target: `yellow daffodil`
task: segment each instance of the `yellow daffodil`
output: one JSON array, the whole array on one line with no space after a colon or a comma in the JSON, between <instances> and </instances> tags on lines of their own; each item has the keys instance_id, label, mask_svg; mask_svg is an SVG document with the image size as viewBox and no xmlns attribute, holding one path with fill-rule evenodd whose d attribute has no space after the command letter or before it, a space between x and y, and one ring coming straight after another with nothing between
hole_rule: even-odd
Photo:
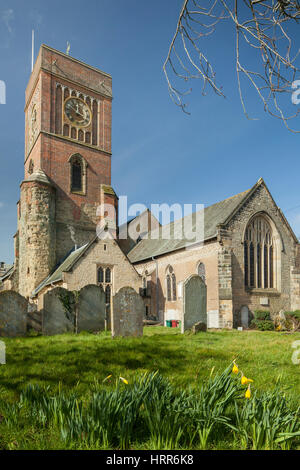
<instances>
[{"instance_id":1,"label":"yellow daffodil","mask_svg":"<svg viewBox=\"0 0 300 470\"><path fill-rule=\"evenodd\" d=\"M241 384L244 385L246 385L253 382L253 380L248 378L242 374L241 380Z\"/></svg>"},{"instance_id":2,"label":"yellow daffodil","mask_svg":"<svg viewBox=\"0 0 300 470\"><path fill-rule=\"evenodd\" d=\"M112 374L110 374L110 375L106 377L103 381L103 383L110 379L112 376Z\"/></svg>"},{"instance_id":3,"label":"yellow daffodil","mask_svg":"<svg viewBox=\"0 0 300 470\"><path fill-rule=\"evenodd\" d=\"M125 384L128 385L128 382L125 378L121 377L120 376L120 380Z\"/></svg>"},{"instance_id":4,"label":"yellow daffodil","mask_svg":"<svg viewBox=\"0 0 300 470\"><path fill-rule=\"evenodd\" d=\"M251 397L251 391L250 384L249 384L245 394L245 398L248 399L252 398Z\"/></svg>"},{"instance_id":5,"label":"yellow daffodil","mask_svg":"<svg viewBox=\"0 0 300 470\"><path fill-rule=\"evenodd\" d=\"M239 370L237 365L234 361L233 363L234 365L233 366L232 373L234 374L238 374Z\"/></svg>"}]
</instances>

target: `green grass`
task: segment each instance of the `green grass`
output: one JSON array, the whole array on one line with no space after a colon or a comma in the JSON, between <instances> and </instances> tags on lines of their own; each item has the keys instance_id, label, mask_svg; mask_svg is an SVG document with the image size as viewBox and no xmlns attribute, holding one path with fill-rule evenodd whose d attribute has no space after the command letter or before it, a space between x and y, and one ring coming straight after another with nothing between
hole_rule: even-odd
<instances>
[{"instance_id":1,"label":"green grass","mask_svg":"<svg viewBox=\"0 0 300 470\"><path fill-rule=\"evenodd\" d=\"M211 369L221 372L235 359L246 376L254 380L252 390L271 391L279 379L281 388L299 407L300 385L299 365L292 364L292 343L300 338L300 334L291 334L251 331L247 332L223 331L180 335L179 330L160 327L146 327L143 338L120 338L112 340L108 332L95 335L83 333L77 336L71 334L52 337L32 337L12 339L4 339L7 349L7 364L0 367L0 391L2 400L13 402L19 399L20 393L28 384L36 384L49 387L51 393L57 393L59 386L68 393L74 391L84 400L89 399L95 380L100 382L111 373L115 379L121 376L132 382L138 373L159 370L160 374L169 379L172 385L182 388L193 387L208 379ZM0 415L0 448L37 449L52 449L71 448L61 440L55 426L41 429L37 429L35 425L27 420L17 426L8 428ZM225 440L221 448L233 448L235 443ZM148 444L137 443L133 448L147 448Z\"/></svg>"}]
</instances>

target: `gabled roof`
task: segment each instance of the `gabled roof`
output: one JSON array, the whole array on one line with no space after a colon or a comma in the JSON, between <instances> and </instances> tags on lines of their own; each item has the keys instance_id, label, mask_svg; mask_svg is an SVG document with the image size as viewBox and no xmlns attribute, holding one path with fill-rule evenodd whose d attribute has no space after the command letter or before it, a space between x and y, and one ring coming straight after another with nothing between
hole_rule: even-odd
<instances>
[{"instance_id":1,"label":"gabled roof","mask_svg":"<svg viewBox=\"0 0 300 470\"><path fill-rule=\"evenodd\" d=\"M71 270L83 255L87 253L87 252L94 243L98 242L101 237L101 232L99 232L90 242L76 249L73 249L71 253L67 255L67 256L54 270L32 293L31 296L33 298L45 287L61 281L63 280L63 273ZM107 230L103 228L104 233L110 232L110 236L108 237L108 241L114 238L113 231ZM136 272L135 268L128 259L131 268ZM122 251L119 245L118 240L114 240L117 244L120 250ZM127 258L127 254L123 253L126 258ZM105 238L102 240L105 241Z\"/></svg>"},{"instance_id":2,"label":"gabled roof","mask_svg":"<svg viewBox=\"0 0 300 470\"><path fill-rule=\"evenodd\" d=\"M143 239L128 253L128 257L131 262L135 263L173 252L193 245L202 241L207 241L216 237L220 226L226 226L251 195L256 191L259 186L264 185L275 206L277 206L263 179L261 177L252 188L229 198L209 206L204 209L204 231L202 240L192 241L185 238L176 237L183 224L183 219L178 220L160 228L158 236L154 231L149 234L149 239ZM298 243L297 238L280 209L278 207L278 211L284 223L287 227L296 243ZM191 214L192 222L192 229L195 233L197 223L202 223L203 219L197 222L196 214ZM171 237L167 240L164 236L164 230L170 226ZM150 238L154 234L153 239Z\"/></svg>"},{"instance_id":3,"label":"gabled roof","mask_svg":"<svg viewBox=\"0 0 300 470\"><path fill-rule=\"evenodd\" d=\"M43 288L52 284L63 280L63 272L69 271L74 264L85 250L89 244L87 244L77 249L74 249L56 269L37 287L32 293L31 297L35 297Z\"/></svg>"},{"instance_id":4,"label":"gabled roof","mask_svg":"<svg viewBox=\"0 0 300 470\"><path fill-rule=\"evenodd\" d=\"M202 223L202 219L197 217L197 212L184 218L164 226L160 227L159 231L153 231L149 234L149 239L143 239L129 252L128 256L129 260L133 263L152 258L153 257L165 254L193 245L195 241L191 241L186 238L178 238L176 234L181 233L183 222L184 219L190 219L192 230L196 233L196 224ZM204 231L202 239L197 241L205 241L213 238L217 236L217 227L225 221L247 196L250 190L248 190L205 208L204 209ZM171 239L166 239L165 235L170 229ZM198 227L200 234L202 228ZM154 239L150 238L152 235Z\"/></svg>"},{"instance_id":5,"label":"gabled roof","mask_svg":"<svg viewBox=\"0 0 300 470\"><path fill-rule=\"evenodd\" d=\"M11 265L4 274L0 277L0 281L3 281L11 276L14 271L14 265Z\"/></svg>"}]
</instances>

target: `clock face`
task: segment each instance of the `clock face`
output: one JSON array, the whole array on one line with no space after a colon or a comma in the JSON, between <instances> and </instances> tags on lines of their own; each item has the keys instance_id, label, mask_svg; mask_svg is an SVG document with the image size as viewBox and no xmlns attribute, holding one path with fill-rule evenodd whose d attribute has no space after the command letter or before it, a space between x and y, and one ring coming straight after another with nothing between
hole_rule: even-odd
<instances>
[{"instance_id":1,"label":"clock face","mask_svg":"<svg viewBox=\"0 0 300 470\"><path fill-rule=\"evenodd\" d=\"M65 113L70 122L74 125L80 127L85 127L89 125L91 121L91 116L92 114L90 109L86 103L80 99L73 97L66 100L64 108L65 108Z\"/></svg>"}]
</instances>

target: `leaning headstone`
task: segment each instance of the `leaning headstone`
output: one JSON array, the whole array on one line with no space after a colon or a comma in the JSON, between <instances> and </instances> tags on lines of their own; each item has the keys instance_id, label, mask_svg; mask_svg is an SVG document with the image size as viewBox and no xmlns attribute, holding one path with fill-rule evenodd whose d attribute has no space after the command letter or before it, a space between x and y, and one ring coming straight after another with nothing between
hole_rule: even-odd
<instances>
[{"instance_id":1,"label":"leaning headstone","mask_svg":"<svg viewBox=\"0 0 300 470\"><path fill-rule=\"evenodd\" d=\"M73 313L74 305L74 294L71 292L63 288L56 288L44 294L43 317L43 324L42 331L44 335L53 335L62 334L68 332L74 332L74 317Z\"/></svg>"},{"instance_id":2,"label":"leaning headstone","mask_svg":"<svg viewBox=\"0 0 300 470\"><path fill-rule=\"evenodd\" d=\"M78 310L78 332L83 331L87 331L91 332L104 330L105 326L105 310L106 306L105 301L105 294L102 288L98 286L94 285L88 285L81 289L79 297Z\"/></svg>"},{"instance_id":3,"label":"leaning headstone","mask_svg":"<svg viewBox=\"0 0 300 470\"><path fill-rule=\"evenodd\" d=\"M0 293L0 337L10 337L23 336L26 334L27 324L27 317L28 301L18 293L13 291L5 291Z\"/></svg>"},{"instance_id":4,"label":"leaning headstone","mask_svg":"<svg viewBox=\"0 0 300 470\"><path fill-rule=\"evenodd\" d=\"M197 334L199 332L206 332L207 330L207 324L202 322L197 322L199 323L194 324L192 328L192 332L193 334Z\"/></svg>"},{"instance_id":5,"label":"leaning headstone","mask_svg":"<svg viewBox=\"0 0 300 470\"><path fill-rule=\"evenodd\" d=\"M142 297L131 287L122 287L114 297L113 301L112 322L112 337L119 336L143 336L143 326L144 304Z\"/></svg>"},{"instance_id":6,"label":"leaning headstone","mask_svg":"<svg viewBox=\"0 0 300 470\"><path fill-rule=\"evenodd\" d=\"M181 333L187 330L192 328L196 323L203 323L207 326L207 299L206 286L203 280L200 276L196 275L192 275L184 282L183 295L183 316L181 326Z\"/></svg>"}]
</instances>

